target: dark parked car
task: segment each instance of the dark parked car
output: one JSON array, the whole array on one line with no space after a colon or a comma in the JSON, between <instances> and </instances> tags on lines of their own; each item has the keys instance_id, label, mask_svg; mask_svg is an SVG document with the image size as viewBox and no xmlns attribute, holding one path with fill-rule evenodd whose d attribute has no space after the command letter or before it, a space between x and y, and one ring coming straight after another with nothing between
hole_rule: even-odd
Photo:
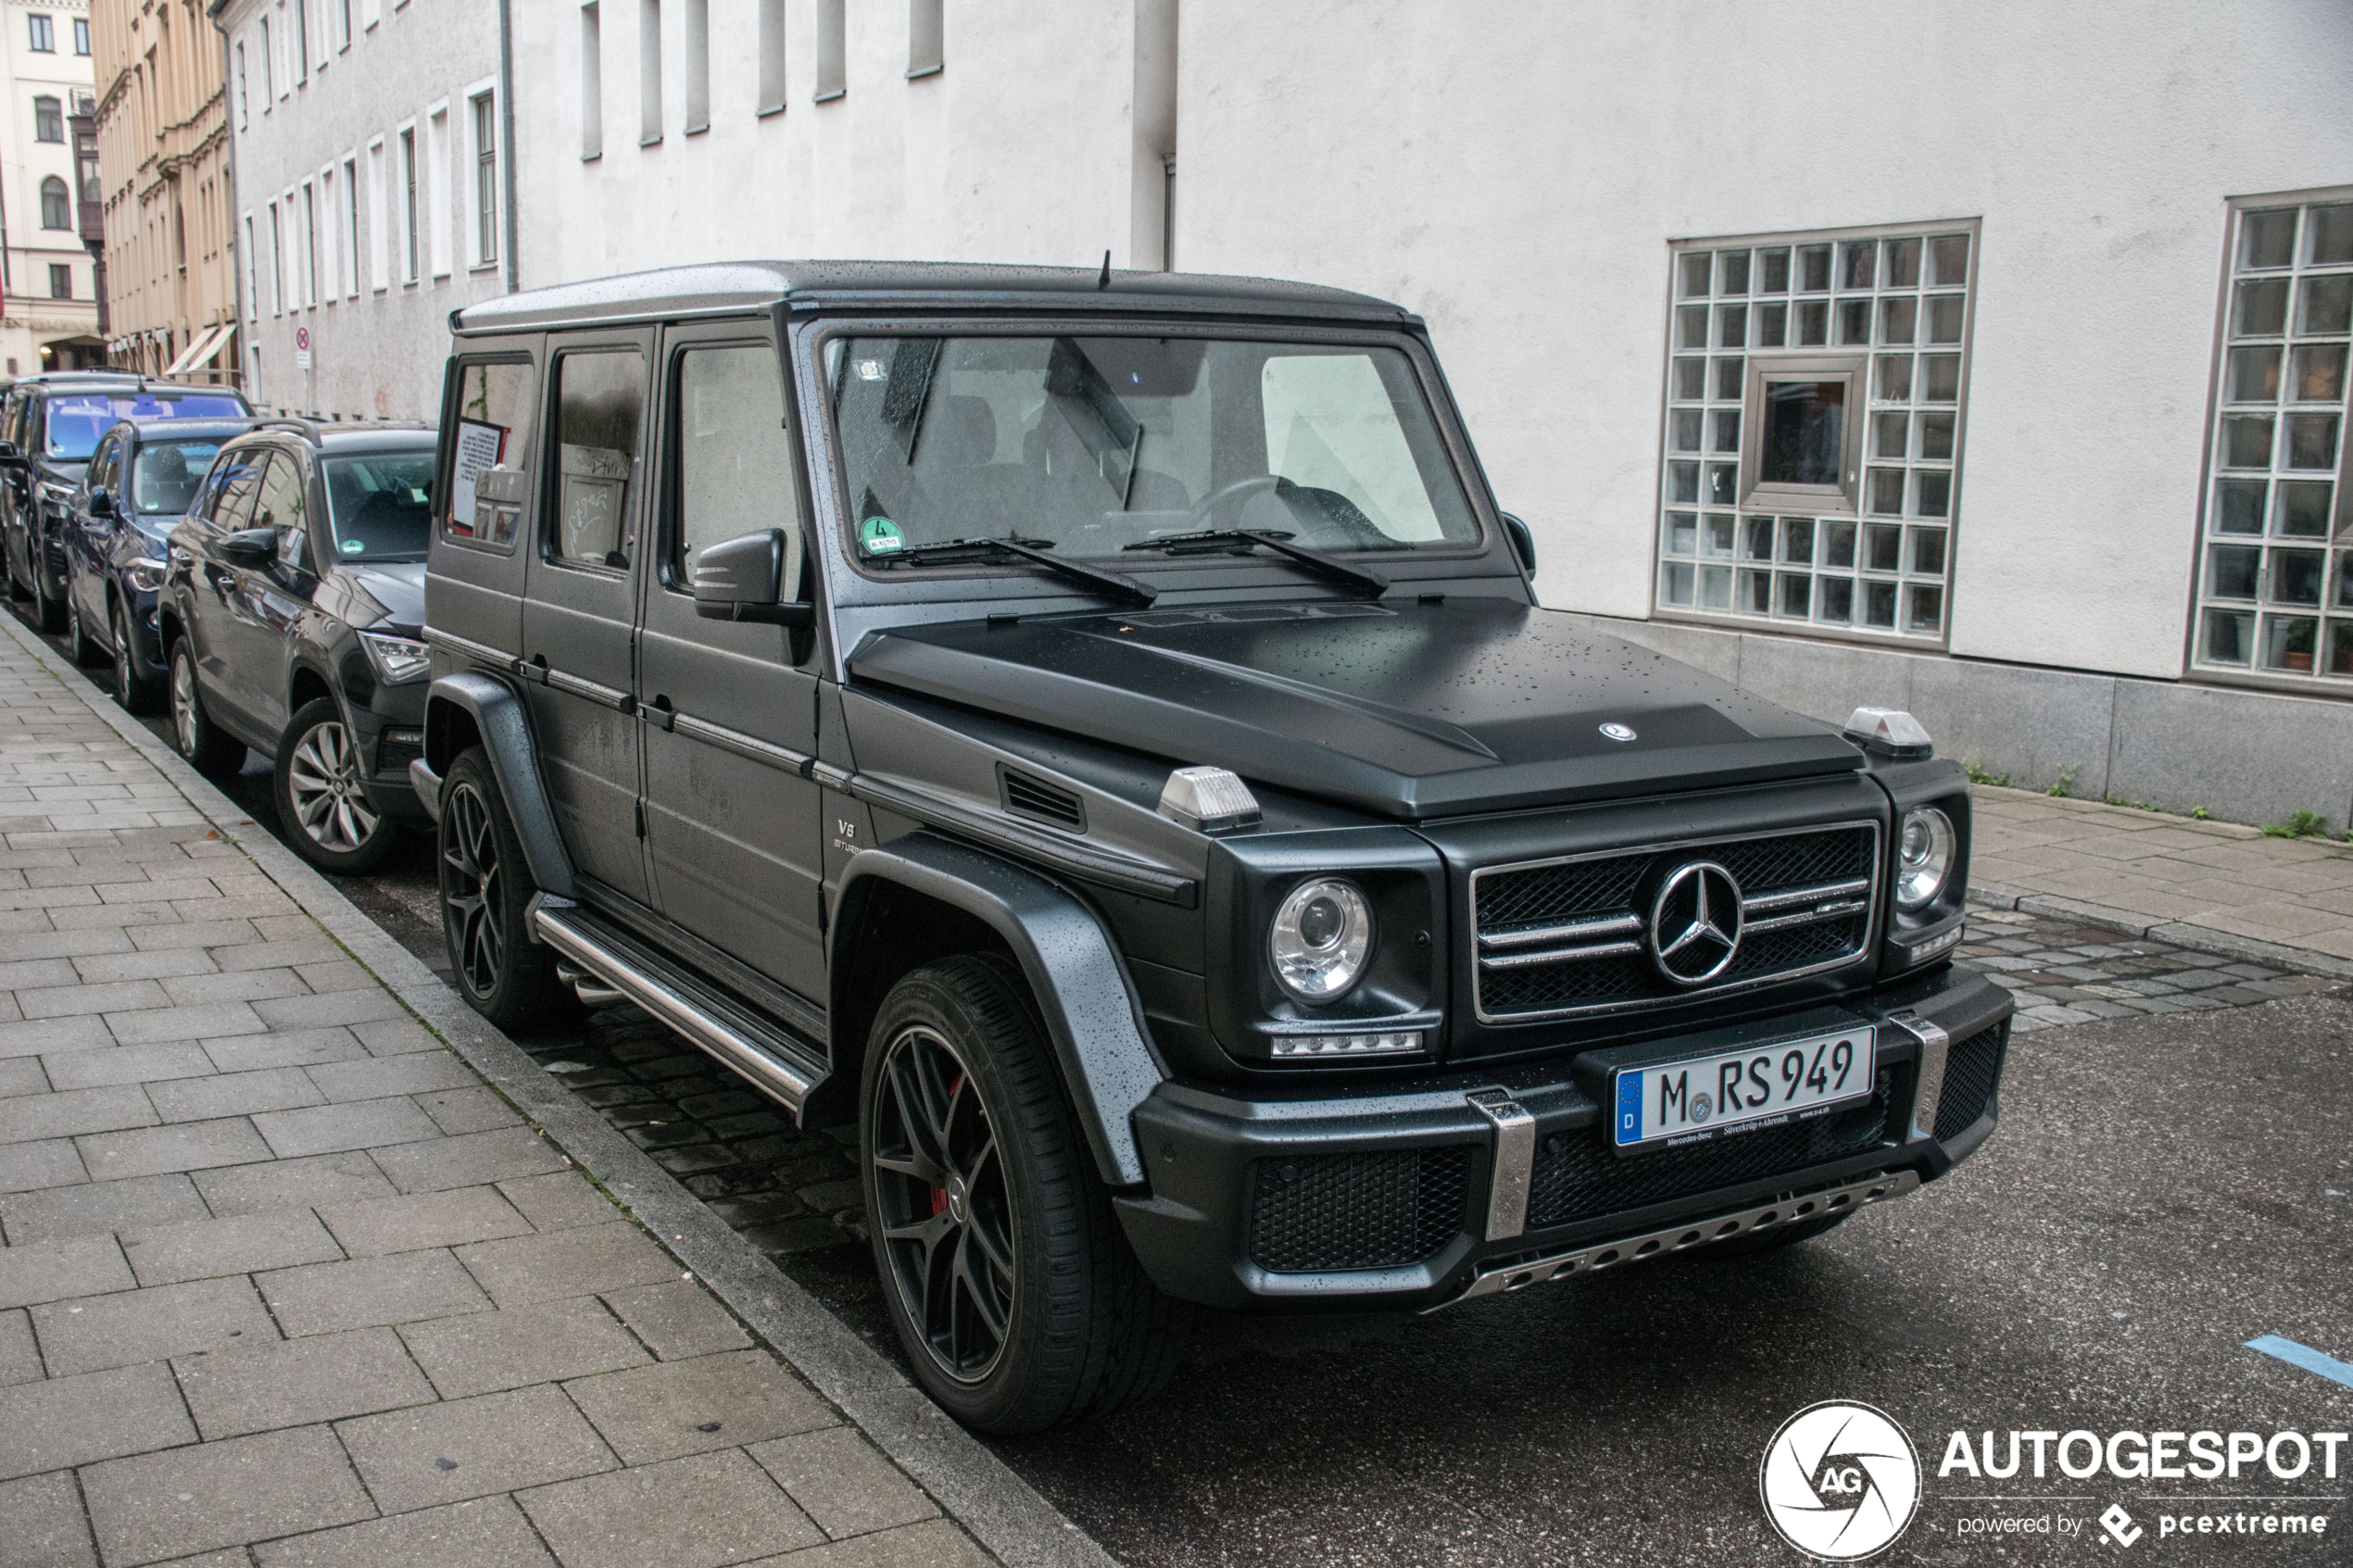
<instances>
[{"instance_id":1,"label":"dark parked car","mask_svg":"<svg viewBox=\"0 0 2353 1568\"><path fill-rule=\"evenodd\" d=\"M1355 294L1252 280L988 267L742 263L675 270L508 295L454 316L424 629L434 667L416 779L437 813L441 901L457 984L494 1021L533 1019L560 985L631 997L812 1126L854 1123L873 1252L908 1358L935 1399L978 1428L1027 1431L1147 1395L1175 1366L1192 1306L1253 1311L1429 1310L1684 1248L1727 1255L1803 1239L1944 1173L1992 1133L2012 1008L2006 991L1949 963L1963 929L1970 787L1906 713L1859 709L1842 733L1536 606L1528 532L1496 508L1418 319Z\"/></svg>"},{"instance_id":2,"label":"dark parked car","mask_svg":"<svg viewBox=\"0 0 2353 1568\"><path fill-rule=\"evenodd\" d=\"M427 426L322 427L304 420L272 420L222 446L185 518L170 534L170 558L159 614L176 746L195 764L217 772L235 770L249 746L275 757L275 799L294 847L318 867L348 873L382 863L403 820L422 820L407 769L420 752L427 653L419 638L434 434Z\"/></svg>"},{"instance_id":3,"label":"dark parked car","mask_svg":"<svg viewBox=\"0 0 2353 1568\"><path fill-rule=\"evenodd\" d=\"M68 562L67 615L69 653L78 664L111 663L113 695L125 710L143 715L160 706L166 677L157 609L166 569L168 534L189 508L221 444L253 427L252 420L175 419L122 420L102 437L69 505L63 541Z\"/></svg>"},{"instance_id":4,"label":"dark parked car","mask_svg":"<svg viewBox=\"0 0 2353 1568\"><path fill-rule=\"evenodd\" d=\"M100 437L122 419L248 417L251 410L241 394L231 388L194 388L107 371L65 371L22 378L12 386L0 408L0 534L10 595L34 597L44 631L65 631L68 614L66 532L70 504Z\"/></svg>"}]
</instances>

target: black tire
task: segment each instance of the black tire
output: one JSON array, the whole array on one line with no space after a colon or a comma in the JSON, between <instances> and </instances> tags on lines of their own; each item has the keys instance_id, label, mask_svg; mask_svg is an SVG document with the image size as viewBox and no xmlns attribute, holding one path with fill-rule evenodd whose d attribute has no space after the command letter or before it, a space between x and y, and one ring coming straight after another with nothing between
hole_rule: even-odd
<instances>
[{"instance_id":1,"label":"black tire","mask_svg":"<svg viewBox=\"0 0 2353 1568\"><path fill-rule=\"evenodd\" d=\"M175 749L200 771L213 777L233 777L242 767L247 752L245 745L220 729L208 716L195 677L195 666L191 644L184 635L172 643L169 684Z\"/></svg>"},{"instance_id":2,"label":"black tire","mask_svg":"<svg viewBox=\"0 0 2353 1568\"><path fill-rule=\"evenodd\" d=\"M996 957L963 956L934 963L903 976L887 996L869 1037L860 1094L861 1162L871 1244L895 1327L918 1378L932 1398L967 1427L1014 1436L1114 1411L1151 1397L1173 1376L1189 1339L1195 1311L1155 1289L1128 1247L1058 1079L1026 986L1011 964Z\"/></svg>"},{"instance_id":3,"label":"black tire","mask_svg":"<svg viewBox=\"0 0 2353 1568\"><path fill-rule=\"evenodd\" d=\"M1856 1210L1848 1210L1746 1233L1699 1249L1696 1256L1728 1261L1778 1251L1822 1235L1845 1223Z\"/></svg>"},{"instance_id":4,"label":"black tire","mask_svg":"<svg viewBox=\"0 0 2353 1568\"><path fill-rule=\"evenodd\" d=\"M561 1010L563 995L552 949L531 941L525 926L528 905L536 890L485 750L474 746L455 758L444 780L435 834L443 924L458 990L478 1012L503 1029L542 1020Z\"/></svg>"},{"instance_id":5,"label":"black tire","mask_svg":"<svg viewBox=\"0 0 2353 1568\"><path fill-rule=\"evenodd\" d=\"M297 709L281 742L273 769L273 797L290 846L313 867L340 874L359 874L378 869L393 852L400 834L396 822L368 797L365 785L369 770L359 743L332 698L321 697Z\"/></svg>"},{"instance_id":6,"label":"black tire","mask_svg":"<svg viewBox=\"0 0 2353 1568\"><path fill-rule=\"evenodd\" d=\"M120 599L110 604L110 625L114 654L111 686L114 699L127 713L142 716L157 711L161 705L165 684L147 672L138 659L128 612Z\"/></svg>"},{"instance_id":7,"label":"black tire","mask_svg":"<svg viewBox=\"0 0 2353 1568\"><path fill-rule=\"evenodd\" d=\"M69 582L66 602L68 645L67 651L69 660L78 667L88 668L101 663L105 652L90 634L81 613L79 601L73 595Z\"/></svg>"}]
</instances>

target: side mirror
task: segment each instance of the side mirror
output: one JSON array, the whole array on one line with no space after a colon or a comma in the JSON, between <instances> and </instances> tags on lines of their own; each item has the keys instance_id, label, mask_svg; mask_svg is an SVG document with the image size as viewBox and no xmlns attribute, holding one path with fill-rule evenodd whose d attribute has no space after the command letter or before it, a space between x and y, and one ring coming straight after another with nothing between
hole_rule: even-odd
<instances>
[{"instance_id":1,"label":"side mirror","mask_svg":"<svg viewBox=\"0 0 2353 1568\"><path fill-rule=\"evenodd\" d=\"M267 566L274 560L279 546L279 530L272 528L251 528L229 533L220 540L218 549L222 558L236 566L253 568Z\"/></svg>"},{"instance_id":2,"label":"side mirror","mask_svg":"<svg viewBox=\"0 0 2353 1568\"><path fill-rule=\"evenodd\" d=\"M0 469L23 469L29 465L12 442L0 440Z\"/></svg>"},{"instance_id":3,"label":"side mirror","mask_svg":"<svg viewBox=\"0 0 2353 1568\"><path fill-rule=\"evenodd\" d=\"M115 518L118 514L118 509L111 495L102 487L90 491L87 509L93 518Z\"/></svg>"},{"instance_id":4,"label":"side mirror","mask_svg":"<svg viewBox=\"0 0 2353 1568\"><path fill-rule=\"evenodd\" d=\"M814 624L813 607L807 603L779 603L786 539L783 530L770 530L743 535L707 546L698 552L693 570L692 591L698 615L707 619L774 624L799 630Z\"/></svg>"},{"instance_id":5,"label":"side mirror","mask_svg":"<svg viewBox=\"0 0 2353 1568\"><path fill-rule=\"evenodd\" d=\"M1531 531L1518 516L1501 512L1500 517L1511 542L1515 553L1524 571L1532 575L1537 569L1537 555Z\"/></svg>"}]
</instances>

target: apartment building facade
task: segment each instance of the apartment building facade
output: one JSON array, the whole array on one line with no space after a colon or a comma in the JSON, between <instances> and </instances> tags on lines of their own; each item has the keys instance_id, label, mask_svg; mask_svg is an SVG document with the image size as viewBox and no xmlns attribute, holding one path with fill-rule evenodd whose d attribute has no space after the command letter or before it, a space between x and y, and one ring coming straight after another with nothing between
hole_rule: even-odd
<instances>
[{"instance_id":1,"label":"apartment building facade","mask_svg":"<svg viewBox=\"0 0 2353 1568\"><path fill-rule=\"evenodd\" d=\"M244 368L251 395L269 406L332 419L437 419L449 311L510 289L509 160L499 6L485 0L213 0L212 13L226 40L227 107L238 194L234 228L245 318Z\"/></svg>"},{"instance_id":2,"label":"apartment building facade","mask_svg":"<svg viewBox=\"0 0 2353 1568\"><path fill-rule=\"evenodd\" d=\"M76 157L69 119L92 94L93 68L90 23L84 0L9 0L0 6L0 62L5 62L6 104L0 115L0 369L10 376L103 363L104 346L95 334L94 259L83 244L78 213L88 173Z\"/></svg>"},{"instance_id":3,"label":"apartment building facade","mask_svg":"<svg viewBox=\"0 0 2353 1568\"><path fill-rule=\"evenodd\" d=\"M239 374L231 172L221 41L198 0L91 0L90 22L97 86L98 198L103 207L108 361L146 373L212 383L234 382Z\"/></svg>"},{"instance_id":4,"label":"apartment building facade","mask_svg":"<svg viewBox=\"0 0 2353 1568\"><path fill-rule=\"evenodd\" d=\"M2245 6L1986 4L1582 6L1217 0L854 6L837 0L564 0L517 9L525 284L709 257L811 255L1156 266L1313 279L1402 300L1429 320L1500 501L1534 529L1543 600L1828 720L1866 703L1912 708L1954 754L2020 784L2266 822L2309 808L2342 830L2353 815L2353 486L2345 441L2353 258L2353 123L2334 108L2353 70L2353 24L2335 0L2269 0Z\"/></svg>"}]
</instances>

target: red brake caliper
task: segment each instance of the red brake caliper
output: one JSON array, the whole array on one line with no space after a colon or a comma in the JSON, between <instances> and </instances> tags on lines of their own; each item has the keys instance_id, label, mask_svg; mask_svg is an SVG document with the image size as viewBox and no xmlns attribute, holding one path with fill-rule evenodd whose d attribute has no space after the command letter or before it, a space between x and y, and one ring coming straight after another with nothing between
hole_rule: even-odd
<instances>
[{"instance_id":1,"label":"red brake caliper","mask_svg":"<svg viewBox=\"0 0 2353 1568\"><path fill-rule=\"evenodd\" d=\"M948 1196L945 1186L935 1185L929 1190L930 1214L935 1217L946 1210L948 1204ZM965 1076L960 1073L950 1083L948 1091L951 1103Z\"/></svg>"}]
</instances>

